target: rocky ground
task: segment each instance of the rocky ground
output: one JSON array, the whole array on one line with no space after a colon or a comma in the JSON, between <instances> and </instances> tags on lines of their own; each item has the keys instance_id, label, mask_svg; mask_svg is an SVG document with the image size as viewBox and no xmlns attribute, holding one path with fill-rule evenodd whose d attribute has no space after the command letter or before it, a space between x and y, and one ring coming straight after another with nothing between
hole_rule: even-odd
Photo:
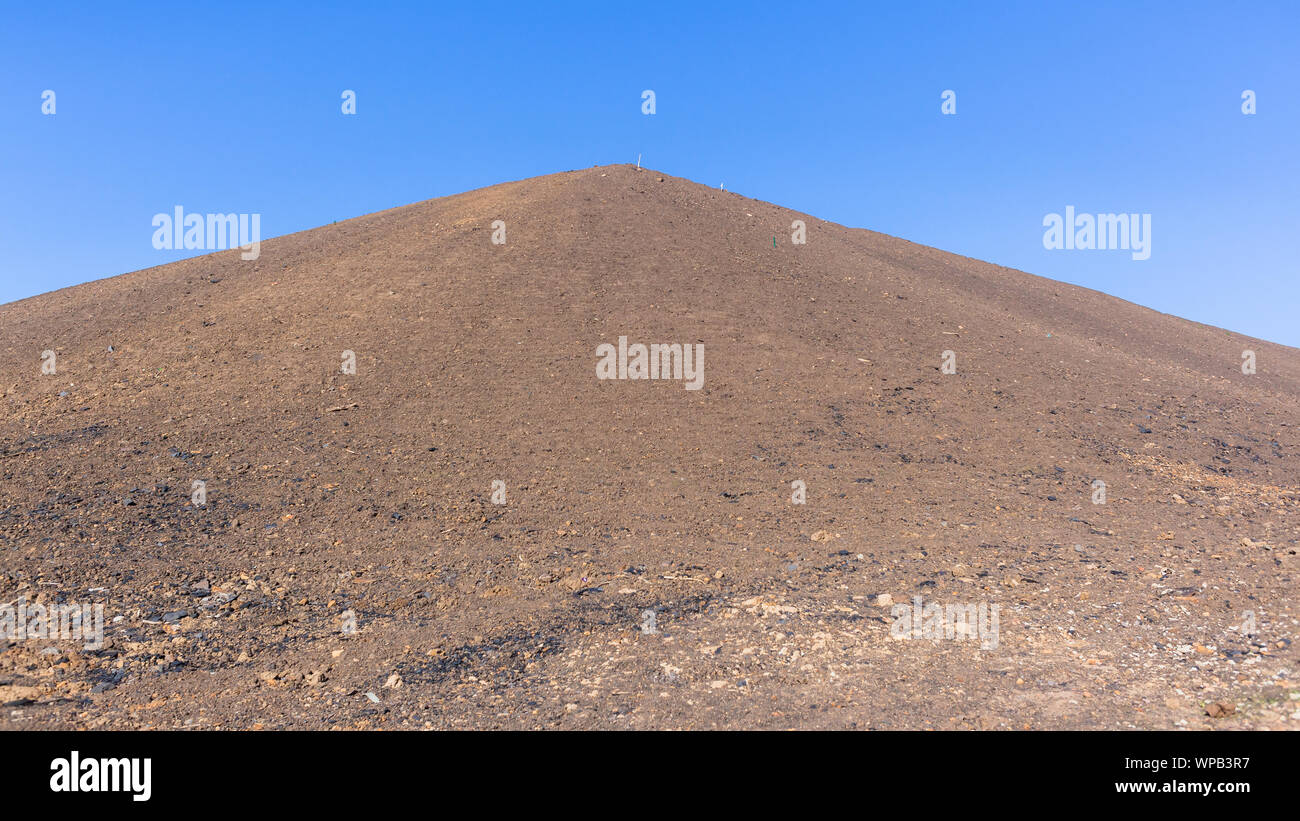
<instances>
[{"instance_id":1,"label":"rocky ground","mask_svg":"<svg viewBox=\"0 0 1300 821\"><path fill-rule=\"evenodd\" d=\"M1295 645L1300 498L1300 352L1150 311L1094 292L840 225L646 170L615 165L509 183L265 241L255 262L229 250L0 306L0 603L103 603L106 642L0 639L0 725L9 728L593 728L1288 729L1300 727L1300 662ZM597 347L622 335L634 342L701 343L707 352L702 390L674 381L597 380ZM940 639L900 635L896 618L915 602L997 607L997 634L959 629ZM806 221L807 244L790 242L794 219ZM1258 372L1242 374L1242 351L1255 351ZM506 244L492 244L493 220L507 224ZM943 351L955 354L956 373L943 373Z\"/></svg>"}]
</instances>

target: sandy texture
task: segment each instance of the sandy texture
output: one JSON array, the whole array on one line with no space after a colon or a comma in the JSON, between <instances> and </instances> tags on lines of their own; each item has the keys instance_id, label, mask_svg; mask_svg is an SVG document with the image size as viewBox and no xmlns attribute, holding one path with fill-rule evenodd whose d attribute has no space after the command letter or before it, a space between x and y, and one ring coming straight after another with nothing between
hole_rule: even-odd
<instances>
[{"instance_id":1,"label":"sandy texture","mask_svg":"<svg viewBox=\"0 0 1300 821\"><path fill-rule=\"evenodd\" d=\"M494 186L263 242L257 262L229 250L0 306L0 600L103 602L108 622L106 647L88 651L69 641L0 642L0 727L254 728L1215 728L1300 727L1300 669L1295 636L1300 489L1300 352L1155 312L1094 292L837 224L651 171L613 165ZM622 336L641 343L702 343L707 351L702 390L675 380L598 381L596 347ZM890 602L908 603L998 605L998 640L896 638ZM807 222L807 245L790 243L793 219ZM43 350L56 351L57 374L41 374ZM206 481L206 505L191 504L192 481ZM1258 373L1240 372L1244 349L1256 351ZM340 372L342 351L356 352L356 375ZM507 223L507 244L491 244L496 219ZM942 351L956 353L956 374L941 373ZM492 504L493 480L505 482L506 505ZM807 504L792 503L794 481L806 482ZM1095 479L1106 482L1106 504L1093 504Z\"/></svg>"}]
</instances>

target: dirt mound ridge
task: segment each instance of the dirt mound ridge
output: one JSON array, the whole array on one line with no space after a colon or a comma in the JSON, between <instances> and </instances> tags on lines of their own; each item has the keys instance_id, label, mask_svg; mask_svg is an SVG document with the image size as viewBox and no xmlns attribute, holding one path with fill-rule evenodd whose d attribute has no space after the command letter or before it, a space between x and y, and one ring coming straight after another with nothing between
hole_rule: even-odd
<instances>
[{"instance_id":1,"label":"dirt mound ridge","mask_svg":"<svg viewBox=\"0 0 1300 821\"><path fill-rule=\"evenodd\" d=\"M1298 527L1288 516L1300 502L1300 352L1145 309L1113 297L816 218L649 170L608 166L507 183L265 241L255 262L224 251L0 306L0 601L103 601L108 621L106 647L20 640L0 655L0 697L14 726L708 727L713 726L969 727L1290 726ZM914 598L999 606L998 640L899 638L892 605ZM599 346L637 343L703 346L702 379L598 380ZM1209 719L1206 702L1240 704L1232 716ZM1255 351L1258 373L1242 374L1242 351ZM807 244L791 243L794 220L805 223ZM41 373L45 350L55 351L56 373Z\"/></svg>"}]
</instances>

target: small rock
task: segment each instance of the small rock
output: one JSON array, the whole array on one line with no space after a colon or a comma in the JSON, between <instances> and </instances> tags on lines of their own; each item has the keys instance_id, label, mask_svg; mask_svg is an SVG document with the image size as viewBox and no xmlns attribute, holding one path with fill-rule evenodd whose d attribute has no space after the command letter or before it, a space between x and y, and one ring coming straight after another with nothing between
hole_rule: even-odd
<instances>
[{"instance_id":1,"label":"small rock","mask_svg":"<svg viewBox=\"0 0 1300 821\"><path fill-rule=\"evenodd\" d=\"M219 592L215 594L206 596L199 601L200 606L206 608L213 608L228 603L236 598L237 594L233 592Z\"/></svg>"}]
</instances>

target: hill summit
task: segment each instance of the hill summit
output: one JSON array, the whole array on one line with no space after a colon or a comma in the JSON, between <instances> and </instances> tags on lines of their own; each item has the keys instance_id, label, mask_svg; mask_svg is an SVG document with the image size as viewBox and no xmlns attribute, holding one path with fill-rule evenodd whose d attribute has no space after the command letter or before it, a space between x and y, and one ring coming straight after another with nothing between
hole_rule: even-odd
<instances>
[{"instance_id":1,"label":"hill summit","mask_svg":"<svg viewBox=\"0 0 1300 821\"><path fill-rule=\"evenodd\" d=\"M1267 727L1294 724L1277 684L1295 664L1300 353L1167 315L1099 293L802 214L649 170L618 164L497 185L262 241L256 260L233 248L0 306L0 599L10 607L103 604L104 644L11 637L0 659L4 725L64 727L826 727L897 728ZM1227 716L1205 708L1218 702L1256 705Z\"/></svg>"}]
</instances>

